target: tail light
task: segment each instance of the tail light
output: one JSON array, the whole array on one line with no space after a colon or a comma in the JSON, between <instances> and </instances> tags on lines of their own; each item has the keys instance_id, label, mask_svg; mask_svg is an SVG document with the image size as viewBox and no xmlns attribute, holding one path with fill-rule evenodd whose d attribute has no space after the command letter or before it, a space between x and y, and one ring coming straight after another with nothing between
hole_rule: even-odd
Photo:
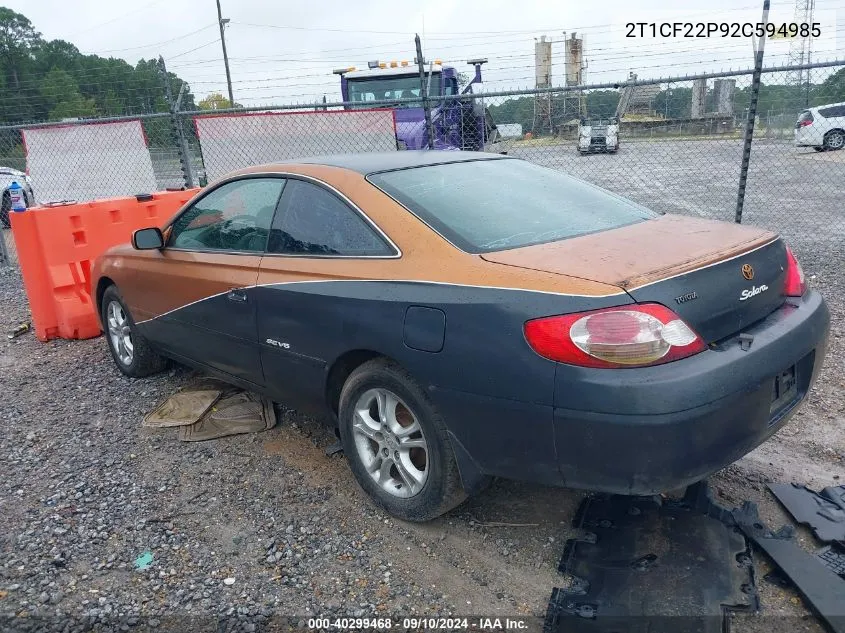
<instances>
[{"instance_id":1,"label":"tail light","mask_svg":"<svg viewBox=\"0 0 845 633\"><path fill-rule=\"evenodd\" d=\"M535 352L548 359L577 366L606 368L637 367L662 364L697 354L706 348L704 341L682 320L671 310L659 304L636 304L593 311L537 319L526 322L524 328L526 340Z\"/></svg>"},{"instance_id":2,"label":"tail light","mask_svg":"<svg viewBox=\"0 0 845 633\"><path fill-rule=\"evenodd\" d=\"M787 263L784 288L784 296L798 297L803 296L806 291L806 286L804 273L800 265L791 250L787 247L786 251L787 259Z\"/></svg>"},{"instance_id":3,"label":"tail light","mask_svg":"<svg viewBox=\"0 0 845 633\"><path fill-rule=\"evenodd\" d=\"M813 124L813 120L802 120L798 122L798 127L804 127L809 126Z\"/></svg>"}]
</instances>

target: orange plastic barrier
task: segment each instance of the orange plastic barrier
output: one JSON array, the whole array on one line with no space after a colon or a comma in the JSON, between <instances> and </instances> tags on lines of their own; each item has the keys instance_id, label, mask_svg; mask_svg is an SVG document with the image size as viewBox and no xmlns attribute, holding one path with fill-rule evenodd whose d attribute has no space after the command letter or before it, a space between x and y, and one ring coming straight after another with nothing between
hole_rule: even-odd
<instances>
[{"instance_id":1,"label":"orange plastic barrier","mask_svg":"<svg viewBox=\"0 0 845 633\"><path fill-rule=\"evenodd\" d=\"M26 212L9 213L25 288L29 301L35 335L43 342L54 338L81 339L97 337L101 331L95 305L90 295L92 261L111 246L129 242L134 231L141 228L163 225L198 189L194 190L157 192L148 200L140 201L134 197L108 199L62 206L29 208Z\"/></svg>"}]
</instances>

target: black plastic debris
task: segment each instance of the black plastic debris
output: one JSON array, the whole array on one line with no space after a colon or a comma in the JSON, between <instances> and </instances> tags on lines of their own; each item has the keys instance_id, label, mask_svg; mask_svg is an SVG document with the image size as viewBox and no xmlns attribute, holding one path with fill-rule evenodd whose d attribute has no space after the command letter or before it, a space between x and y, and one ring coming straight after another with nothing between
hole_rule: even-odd
<instances>
[{"instance_id":1,"label":"black plastic debris","mask_svg":"<svg viewBox=\"0 0 845 633\"><path fill-rule=\"evenodd\" d=\"M759 517L756 504L745 502L741 508L733 511L734 520L743 533L766 553L799 591L805 600L822 619L834 633L845 633L845 583L817 557L801 549L793 538L782 538L774 534L764 525Z\"/></svg>"},{"instance_id":2,"label":"black plastic debris","mask_svg":"<svg viewBox=\"0 0 845 633\"><path fill-rule=\"evenodd\" d=\"M769 484L768 487L794 518L799 523L808 524L818 539L828 543L832 541L845 541L845 486L831 487L825 488L819 493L797 484Z\"/></svg>"},{"instance_id":3,"label":"black plastic debris","mask_svg":"<svg viewBox=\"0 0 845 633\"><path fill-rule=\"evenodd\" d=\"M597 496L584 500L572 524L582 531L582 537L566 542L559 569L569 580L568 586L554 589L547 612L544 629L547 633L568 632L656 632L721 633L729 630L729 612L757 610L758 604L751 553L742 534L718 519L701 512L685 502L668 502L656 497Z\"/></svg>"},{"instance_id":4,"label":"black plastic debris","mask_svg":"<svg viewBox=\"0 0 845 633\"><path fill-rule=\"evenodd\" d=\"M793 584L779 569L775 568L763 576L763 580L781 588L792 588Z\"/></svg>"},{"instance_id":5,"label":"black plastic debris","mask_svg":"<svg viewBox=\"0 0 845 633\"><path fill-rule=\"evenodd\" d=\"M338 453L342 453L343 449L342 445L339 441L330 445L325 448L325 456L331 457Z\"/></svg>"},{"instance_id":6,"label":"black plastic debris","mask_svg":"<svg viewBox=\"0 0 845 633\"><path fill-rule=\"evenodd\" d=\"M823 548L817 555L824 565L845 581L845 544L841 543L836 544Z\"/></svg>"}]
</instances>

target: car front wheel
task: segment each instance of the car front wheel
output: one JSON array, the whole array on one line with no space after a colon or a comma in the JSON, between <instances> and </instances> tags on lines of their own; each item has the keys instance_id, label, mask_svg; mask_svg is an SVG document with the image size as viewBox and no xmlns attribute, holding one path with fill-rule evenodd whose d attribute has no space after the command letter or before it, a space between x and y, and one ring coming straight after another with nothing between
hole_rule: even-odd
<instances>
[{"instance_id":1,"label":"car front wheel","mask_svg":"<svg viewBox=\"0 0 845 633\"><path fill-rule=\"evenodd\" d=\"M166 368L167 361L153 350L139 332L116 286L112 285L105 290L101 304L101 315L102 323L111 353L116 365L125 375L136 378L147 376Z\"/></svg>"},{"instance_id":2,"label":"car front wheel","mask_svg":"<svg viewBox=\"0 0 845 633\"><path fill-rule=\"evenodd\" d=\"M375 359L360 366L349 376L342 390L339 406L339 422L342 445L350 467L359 484L376 504L395 517L410 521L426 521L437 517L461 503L467 496L462 487L457 465L445 425L425 393L407 372L388 359Z\"/></svg>"}]
</instances>

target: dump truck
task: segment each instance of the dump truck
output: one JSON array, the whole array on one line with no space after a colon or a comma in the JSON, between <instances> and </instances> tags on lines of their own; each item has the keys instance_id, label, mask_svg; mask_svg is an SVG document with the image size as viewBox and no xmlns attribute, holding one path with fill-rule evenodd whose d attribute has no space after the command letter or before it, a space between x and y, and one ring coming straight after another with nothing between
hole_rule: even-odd
<instances>
[{"instance_id":1,"label":"dump truck","mask_svg":"<svg viewBox=\"0 0 845 633\"><path fill-rule=\"evenodd\" d=\"M444 99L448 96L473 94L473 86L482 84L481 67L487 59L473 59L466 62L474 67L474 77L459 93L459 73L454 66L445 65L439 60L425 63L422 79L417 61L370 61L366 69L353 67L337 69L333 72L341 76L341 89L345 109L395 108L398 149L424 149L429 147L429 137L426 129L425 114L421 98L421 85L425 81L431 112L431 123L433 131L433 149L481 151L499 140L495 124L481 97L462 99ZM416 101L402 101L407 99L419 99Z\"/></svg>"}]
</instances>

